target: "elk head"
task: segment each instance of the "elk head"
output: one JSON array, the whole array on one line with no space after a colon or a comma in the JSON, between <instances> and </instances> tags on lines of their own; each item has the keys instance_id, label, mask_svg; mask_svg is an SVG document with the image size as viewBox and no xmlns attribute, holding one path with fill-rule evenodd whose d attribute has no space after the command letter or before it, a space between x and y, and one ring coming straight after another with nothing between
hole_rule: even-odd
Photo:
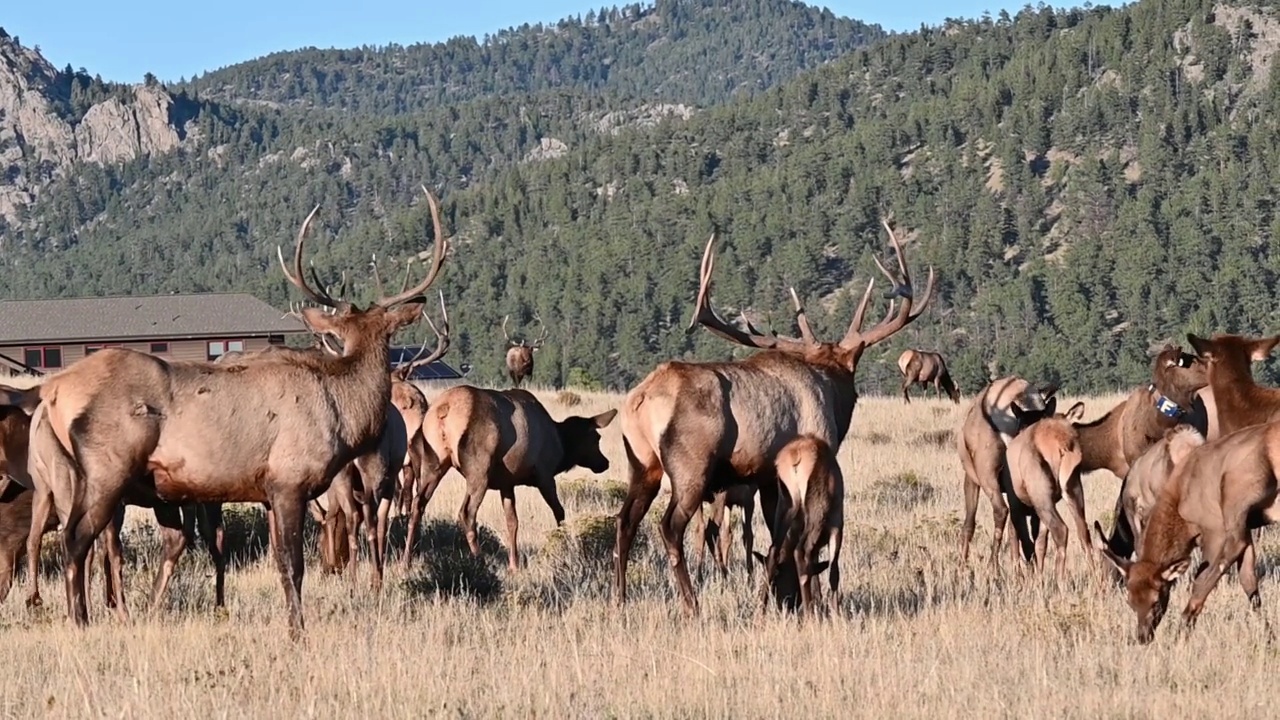
<instances>
[{"instance_id":1,"label":"elk head","mask_svg":"<svg viewBox=\"0 0 1280 720\"><path fill-rule=\"evenodd\" d=\"M1187 339L1201 360L1206 363L1209 377L1216 375L1226 377L1253 377L1249 364L1266 360L1280 341L1280 336L1253 338L1236 335L1218 334L1209 339L1204 338L1188 333Z\"/></svg>"},{"instance_id":2,"label":"elk head","mask_svg":"<svg viewBox=\"0 0 1280 720\"><path fill-rule=\"evenodd\" d=\"M930 266L925 292L918 304L900 241L887 220L882 218L882 224L888 234L895 252L899 277L895 277L876 257L875 263L891 284L891 290L885 296L891 298L886 318L864 333L863 324L875 281L869 282L843 338L835 343L819 341L814 335L799 297L792 288L791 292L800 338L783 337L772 333L765 335L745 321L745 331L726 322L710 305L711 280L714 269L717 232L713 232L705 248L700 271L700 284L693 317L686 331L691 332L700 324L714 334L739 345L795 355L812 364L838 367L851 374L856 372L858 362L866 349L889 338L919 317L929 304L934 292L935 272ZM901 298L901 305L895 309L895 298Z\"/></svg>"},{"instance_id":3,"label":"elk head","mask_svg":"<svg viewBox=\"0 0 1280 720\"><path fill-rule=\"evenodd\" d=\"M379 297L369 308L361 309L348 301L333 297L327 288L318 290L306 282L302 259L307 231L319 208L314 208L304 221L297 234L292 273L286 263L282 251L278 246L278 258L287 279L320 307L306 307L298 311L298 316L311 332L337 341L341 346L341 354L346 357L356 356L379 346L385 348L390 337L401 328L414 322L421 313L425 304L423 293L432 285L439 273L448 248L448 240L443 233L438 204L434 195L423 185L433 222L434 240L432 263L426 276L420 283L395 295ZM311 273L314 285L323 288L313 268Z\"/></svg>"},{"instance_id":4,"label":"elk head","mask_svg":"<svg viewBox=\"0 0 1280 720\"><path fill-rule=\"evenodd\" d=\"M1133 561L1116 555L1105 543L1100 523L1095 520L1094 527L1096 534L1093 539L1094 547L1124 576L1127 592L1127 601L1137 618L1136 638L1139 643L1146 644L1150 642L1167 609L1172 584L1189 568L1190 559L1186 558L1160 563L1140 559Z\"/></svg>"},{"instance_id":5,"label":"elk head","mask_svg":"<svg viewBox=\"0 0 1280 720\"><path fill-rule=\"evenodd\" d=\"M1194 394L1209 383L1209 367L1207 362L1196 355L1184 352L1180 346L1167 343L1157 352L1153 365L1153 379L1148 389L1156 394L1156 407L1164 416L1176 419L1185 415L1193 400Z\"/></svg>"},{"instance_id":6,"label":"elk head","mask_svg":"<svg viewBox=\"0 0 1280 720\"><path fill-rule=\"evenodd\" d=\"M535 312L534 316L542 330L541 334L531 343L527 343L523 338L518 341L513 341L507 332L507 323L510 316L504 316L502 331L508 346L506 357L506 363L508 371L514 385L518 387L525 379L532 376L533 368L533 354L541 348L548 336L549 331L542 322L539 316Z\"/></svg>"},{"instance_id":7,"label":"elk head","mask_svg":"<svg viewBox=\"0 0 1280 720\"><path fill-rule=\"evenodd\" d=\"M572 416L556 423L564 453L561 466L556 472L563 472L573 467L583 467L597 474L607 471L609 467L609 461L600 448L600 430L608 426L616 416L617 410L611 409L592 417Z\"/></svg>"},{"instance_id":8,"label":"elk head","mask_svg":"<svg viewBox=\"0 0 1280 720\"><path fill-rule=\"evenodd\" d=\"M792 612L801 610L801 587L797 563L792 559L788 558L776 564L774 575L768 582L768 589L772 594L777 607ZM830 566L830 560L818 561L814 560L810 565L807 576L816 577ZM767 556L757 551L752 551L753 556L763 569L767 569Z\"/></svg>"}]
</instances>

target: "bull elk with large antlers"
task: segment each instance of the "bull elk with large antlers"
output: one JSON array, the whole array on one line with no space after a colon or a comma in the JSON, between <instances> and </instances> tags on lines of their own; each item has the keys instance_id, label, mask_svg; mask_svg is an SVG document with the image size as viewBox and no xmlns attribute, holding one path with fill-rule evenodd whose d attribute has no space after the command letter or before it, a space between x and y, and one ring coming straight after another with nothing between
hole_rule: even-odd
<instances>
[{"instance_id":1,"label":"bull elk with large antlers","mask_svg":"<svg viewBox=\"0 0 1280 720\"><path fill-rule=\"evenodd\" d=\"M724 362L667 362L660 365L627 394L622 409L622 429L629 468L629 490L618 515L615 555L615 600L626 601L626 568L638 525L659 491L664 474L671 479L671 505L662 518L661 532L685 609L696 614L697 601L686 564L683 539L686 527L709 492L741 483L759 487L764 515L773 518L778 494L775 460L780 448L800 434L811 435L838 449L850 426L857 397L855 379L859 361L867 349L890 338L920 316L933 295L935 275L931 267L923 298L918 303L900 241L885 219L901 277L896 277L876 259L878 268L894 285L889 297L901 297L900 306L891 301L886 319L868 330L862 329L875 280L868 284L845 335L838 343L823 342L815 337L798 296L792 291L800 337L788 338L733 326L711 308L710 297L717 233L712 233L703 255L695 311L689 333L699 324L733 343L762 351L742 360Z\"/></svg>"},{"instance_id":2,"label":"bull elk with large antlers","mask_svg":"<svg viewBox=\"0 0 1280 720\"><path fill-rule=\"evenodd\" d=\"M925 388L932 383L939 398L944 390L954 403L960 403L960 394L950 375L944 359L940 353L907 349L899 357L897 364L903 378L901 389L905 403L910 403L909 391L910 385L917 384Z\"/></svg>"},{"instance_id":3,"label":"bull elk with large antlers","mask_svg":"<svg viewBox=\"0 0 1280 720\"><path fill-rule=\"evenodd\" d=\"M233 364L167 362L150 354L108 347L57 373L32 391L0 392L0 403L32 408L45 404L56 439L77 461L84 486L64 526L71 617L79 624L87 622L83 566L90 544L106 526L129 487L143 485L164 502L262 502L272 507L278 529L277 563L288 608L290 635L298 638L304 630L301 593L304 570L302 527L307 501L323 493L341 467L377 448L390 402L389 337L418 318L424 305L423 292L435 281L447 252L437 200L424 186L435 232L433 261L426 277L409 291L379 299L364 309L313 288L306 280L302 259L307 231L320 208L313 209L302 224L296 240L292 273L279 253L286 278L316 304L334 309L332 315L311 306L300 311L311 331L333 337L342 345L342 357L297 354L287 361Z\"/></svg>"},{"instance_id":4,"label":"bull elk with large antlers","mask_svg":"<svg viewBox=\"0 0 1280 720\"><path fill-rule=\"evenodd\" d=\"M509 376L514 386L519 387L525 379L532 377L534 362L534 353L541 348L548 336L549 331L542 322L539 316L535 313L534 317L538 322L543 331L533 342L527 342L523 338L518 341L513 341L508 334L506 328L509 317L505 315L502 326L502 331L508 344L508 349L506 355L506 365Z\"/></svg>"}]
</instances>

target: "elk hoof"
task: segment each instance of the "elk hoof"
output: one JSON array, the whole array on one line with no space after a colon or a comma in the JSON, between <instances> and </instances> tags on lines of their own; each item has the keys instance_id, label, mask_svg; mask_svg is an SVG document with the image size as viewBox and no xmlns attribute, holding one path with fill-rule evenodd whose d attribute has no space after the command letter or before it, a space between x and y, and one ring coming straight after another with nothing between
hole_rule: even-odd
<instances>
[{"instance_id":1,"label":"elk hoof","mask_svg":"<svg viewBox=\"0 0 1280 720\"><path fill-rule=\"evenodd\" d=\"M25 603L27 608L32 609L43 607L43 599L37 594L27 598Z\"/></svg>"}]
</instances>

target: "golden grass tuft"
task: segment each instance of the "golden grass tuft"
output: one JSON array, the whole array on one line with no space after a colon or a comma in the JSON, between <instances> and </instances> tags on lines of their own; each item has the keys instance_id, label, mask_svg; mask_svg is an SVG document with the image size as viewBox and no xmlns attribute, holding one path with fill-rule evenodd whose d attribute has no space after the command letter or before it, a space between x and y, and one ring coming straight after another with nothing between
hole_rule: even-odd
<instances>
[{"instance_id":1,"label":"golden grass tuft","mask_svg":"<svg viewBox=\"0 0 1280 720\"><path fill-rule=\"evenodd\" d=\"M617 421L603 432L611 469L601 477L571 471L560 483L570 517L559 530L536 490L518 489L519 544L526 566L514 574L506 570L505 518L493 492L480 510L482 555L472 559L454 519L463 496L461 478L451 472L428 508L421 555L407 575L400 571L395 539L383 593L371 595L367 563L362 563L354 594L348 578L320 575L310 546L304 600L309 636L305 646L288 642L280 584L271 558L245 550L228 579L228 614L213 613L211 567L199 543L181 561L169 601L153 616L146 601L157 564L149 512L130 509L125 542L133 548L125 579L133 621L124 625L103 612L98 570L90 596L93 625L78 631L65 621L59 575L45 574L46 611L29 614L16 591L0 611L7 685L0 707L3 716L333 716L778 717L803 713L821 717L963 716L1128 717L1218 717L1225 708L1265 716L1276 653L1264 624L1280 616L1280 590L1264 574L1262 611L1253 614L1233 578L1221 582L1193 633L1176 631L1189 583L1175 588L1169 615L1152 646L1139 647L1130 640L1134 621L1120 591L1088 567L1073 536L1065 583L1010 570L997 577L987 567L991 511L983 499L970 567L959 566L960 471L953 444L923 440L957 428L966 407L945 401L862 398L839 457L847 485L841 602L830 617L802 620L756 607L759 574L748 584L736 538L729 578L710 572L697 582L702 615L687 619L676 606L657 521L668 504L665 490L643 522L628 574L631 602L619 609L611 603L613 521L627 477ZM1120 483L1100 472L1085 478L1088 518L1106 518ZM263 530L254 507L228 515L240 548L256 548ZM576 391L575 415L619 406L621 395ZM1280 565L1280 545L1273 531L1258 533L1259 565L1269 571ZM571 412L555 391L535 390L557 418ZM1088 414L1095 418L1120 398L1088 398ZM757 512L756 547L762 551L768 535Z\"/></svg>"}]
</instances>

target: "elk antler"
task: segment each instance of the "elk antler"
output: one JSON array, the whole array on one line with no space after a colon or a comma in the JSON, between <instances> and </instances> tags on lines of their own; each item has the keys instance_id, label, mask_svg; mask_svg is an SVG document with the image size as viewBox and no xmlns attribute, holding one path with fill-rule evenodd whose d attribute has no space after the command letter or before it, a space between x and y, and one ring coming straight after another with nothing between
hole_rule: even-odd
<instances>
[{"instance_id":1,"label":"elk antler","mask_svg":"<svg viewBox=\"0 0 1280 720\"><path fill-rule=\"evenodd\" d=\"M408 290L403 290L393 297L383 297L375 301L376 305L385 308L391 307L405 302L421 295L432 285L441 268L448 246L448 239L444 236L438 203L433 193L423 185L422 188L425 194L432 218L434 234L434 242L432 264L425 278L419 284Z\"/></svg>"},{"instance_id":2,"label":"elk antler","mask_svg":"<svg viewBox=\"0 0 1280 720\"><path fill-rule=\"evenodd\" d=\"M549 334L549 330L542 322L539 315L535 311L534 318L542 329L541 334L530 345L531 348L536 349L542 347Z\"/></svg>"},{"instance_id":3,"label":"elk antler","mask_svg":"<svg viewBox=\"0 0 1280 720\"><path fill-rule=\"evenodd\" d=\"M764 349L777 349L792 352L801 352L812 344L804 339L787 338L775 335L764 335L747 323L747 330L736 328L719 316L711 306L709 297L715 261L715 246L719 233L713 231L705 248L700 271L700 285L696 300L694 314L685 333L690 333L700 324L716 335L735 343L749 347Z\"/></svg>"},{"instance_id":4,"label":"elk antler","mask_svg":"<svg viewBox=\"0 0 1280 720\"><path fill-rule=\"evenodd\" d=\"M881 223L888 233L895 252L900 277L895 277L877 258L873 258L879 270L889 279L892 288L889 297L901 297L903 302L894 313L894 304L891 300L889 314L882 321L865 333L861 330L875 279L870 281L858 305L853 319L844 337L839 344L848 350L860 345L865 348L876 344L888 338L916 319L928 306L933 296L935 281L935 270L931 265L923 298L917 307L910 273L907 267L901 243L886 218L881 218Z\"/></svg>"},{"instance_id":5,"label":"elk antler","mask_svg":"<svg viewBox=\"0 0 1280 720\"><path fill-rule=\"evenodd\" d=\"M521 347L525 344L523 339L518 342L512 341L506 329L507 323L509 319L509 315L503 317L504 319L501 328L505 339L510 346L517 347Z\"/></svg>"},{"instance_id":6,"label":"elk antler","mask_svg":"<svg viewBox=\"0 0 1280 720\"><path fill-rule=\"evenodd\" d=\"M307 284L303 268L302 258L306 234L311 222L320 209L318 204L306 218L298 231L295 244L294 269L292 274L285 262L281 246L277 247L279 261L286 278L309 298L318 304L337 309L349 307L348 303L333 298L325 291L317 291ZM313 270L313 280L315 275Z\"/></svg>"},{"instance_id":7,"label":"elk antler","mask_svg":"<svg viewBox=\"0 0 1280 720\"><path fill-rule=\"evenodd\" d=\"M436 326L424 309L422 315L436 336L437 344L435 350L428 355L424 356L428 346L428 338L424 340L419 350L411 360L397 368L396 373L399 379L404 380L418 367L431 364L445 355L451 343L447 310L442 291L440 291L440 298L442 329Z\"/></svg>"}]
</instances>

